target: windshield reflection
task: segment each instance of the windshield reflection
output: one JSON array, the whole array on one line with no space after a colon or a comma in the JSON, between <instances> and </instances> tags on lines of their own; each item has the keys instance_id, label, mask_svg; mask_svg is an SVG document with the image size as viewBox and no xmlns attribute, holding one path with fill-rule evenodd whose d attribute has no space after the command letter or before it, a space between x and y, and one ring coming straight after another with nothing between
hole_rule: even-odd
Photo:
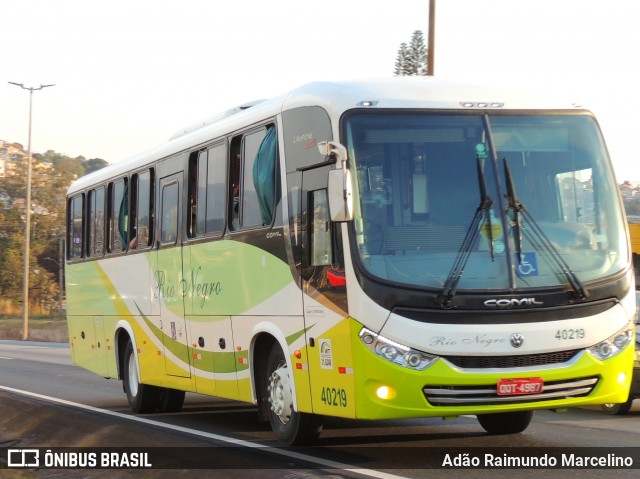
<instances>
[{"instance_id":1,"label":"windshield reflection","mask_svg":"<svg viewBox=\"0 0 640 479\"><path fill-rule=\"evenodd\" d=\"M567 285L576 290L585 282L618 272L624 267L627 255L622 218L615 185L600 134L594 120L589 115L505 115L398 114L374 112L354 115L347 120L347 140L351 165L356 173L356 208L355 231L361 265L371 274L390 282L442 290L455 276L455 289L496 289ZM509 188L516 192L532 221L520 222L510 204L504 165L506 159L510 168ZM551 246L542 247L532 234L533 221ZM480 203L482 219L477 221ZM463 254L462 266L456 269Z\"/></svg>"}]
</instances>

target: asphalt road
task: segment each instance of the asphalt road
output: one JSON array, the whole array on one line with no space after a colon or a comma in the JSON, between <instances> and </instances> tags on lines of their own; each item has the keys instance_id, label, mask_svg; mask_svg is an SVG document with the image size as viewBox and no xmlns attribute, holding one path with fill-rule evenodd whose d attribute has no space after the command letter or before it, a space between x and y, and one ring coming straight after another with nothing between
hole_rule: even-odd
<instances>
[{"instance_id":1,"label":"asphalt road","mask_svg":"<svg viewBox=\"0 0 640 479\"><path fill-rule=\"evenodd\" d=\"M473 417L462 417L452 421L437 418L376 422L328 419L318 445L312 448L282 448L274 441L270 430L258 422L256 408L247 404L189 394L182 412L162 415L131 415L120 382L101 378L71 364L67 344L0 341L0 448L47 448L67 454L73 448L100 453L117 447L148 454L155 469L14 469L0 463L0 478L130 478L157 478L206 477L245 478L254 477L296 479L301 478L375 477L383 479L410 478L527 478L532 477L585 478L613 474L617 477L637 477L640 464L640 401L636 401L631 413L625 416L607 416L597 408L573 409L563 413L537 411L528 430L521 434L502 436L488 436ZM636 469L624 467L613 470L579 467L560 469L518 468L441 467L444 459L485 459L485 454L541 458L545 455L611 453L610 449L631 447L635 449L618 449L618 455L633 458ZM599 451L581 448L608 448Z\"/></svg>"}]
</instances>

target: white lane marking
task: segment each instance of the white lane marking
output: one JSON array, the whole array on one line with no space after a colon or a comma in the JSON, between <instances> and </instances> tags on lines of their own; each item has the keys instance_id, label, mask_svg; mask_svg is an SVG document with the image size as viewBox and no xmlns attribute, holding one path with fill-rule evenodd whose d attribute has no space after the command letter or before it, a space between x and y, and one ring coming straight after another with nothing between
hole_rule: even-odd
<instances>
[{"instance_id":1,"label":"white lane marking","mask_svg":"<svg viewBox=\"0 0 640 479\"><path fill-rule=\"evenodd\" d=\"M12 360L15 358L8 357L0 356L0 359Z\"/></svg>"},{"instance_id":2,"label":"white lane marking","mask_svg":"<svg viewBox=\"0 0 640 479\"><path fill-rule=\"evenodd\" d=\"M76 408L96 413L119 418L184 433L215 440L252 449L259 449L290 458L327 467L346 471L380 479L408 479L404 477L375 470L361 468L351 465L320 458L292 451L277 448L217 434L165 423L149 419L94 407L62 399L0 385L0 390Z\"/></svg>"}]
</instances>

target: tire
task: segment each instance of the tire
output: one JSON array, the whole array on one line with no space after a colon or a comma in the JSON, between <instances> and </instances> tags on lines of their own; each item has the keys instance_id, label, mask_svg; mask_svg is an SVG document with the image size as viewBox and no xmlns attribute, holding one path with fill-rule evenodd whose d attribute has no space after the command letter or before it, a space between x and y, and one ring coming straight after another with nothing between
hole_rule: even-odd
<instances>
[{"instance_id":1,"label":"tire","mask_svg":"<svg viewBox=\"0 0 640 479\"><path fill-rule=\"evenodd\" d=\"M522 432L527 428L530 423L533 416L533 411L516 411L518 412L496 413L477 415L477 419L486 432L492 435L497 435L514 434Z\"/></svg>"},{"instance_id":2,"label":"tire","mask_svg":"<svg viewBox=\"0 0 640 479\"><path fill-rule=\"evenodd\" d=\"M268 400L269 408L269 419L271 427L279 441L288 446L309 444L317 440L322 430L322 416L294 411L291 383L291 376L287 366L284 354L278 344L274 344L269 354L264 384L265 389L263 393Z\"/></svg>"},{"instance_id":3,"label":"tire","mask_svg":"<svg viewBox=\"0 0 640 479\"><path fill-rule=\"evenodd\" d=\"M126 346L124 358L124 371L123 384L131 410L136 413L152 413L156 411L163 388L142 384L140 383L137 364L132 343L129 341Z\"/></svg>"},{"instance_id":4,"label":"tire","mask_svg":"<svg viewBox=\"0 0 640 479\"><path fill-rule=\"evenodd\" d=\"M170 413L177 412L181 410L184 402L186 392L169 388L161 388L159 400L157 408L157 412L162 413Z\"/></svg>"},{"instance_id":5,"label":"tire","mask_svg":"<svg viewBox=\"0 0 640 479\"><path fill-rule=\"evenodd\" d=\"M627 401L623 403L610 403L601 405L602 410L607 414L614 415L623 415L627 414L630 410L632 406L633 402L633 397L629 397Z\"/></svg>"}]
</instances>

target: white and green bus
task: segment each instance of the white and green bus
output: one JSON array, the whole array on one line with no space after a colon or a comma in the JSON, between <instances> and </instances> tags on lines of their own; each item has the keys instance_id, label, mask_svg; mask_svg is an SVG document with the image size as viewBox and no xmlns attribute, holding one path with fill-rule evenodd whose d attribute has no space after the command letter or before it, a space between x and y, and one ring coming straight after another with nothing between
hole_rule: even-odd
<instances>
[{"instance_id":1,"label":"white and green bus","mask_svg":"<svg viewBox=\"0 0 640 479\"><path fill-rule=\"evenodd\" d=\"M306 444L319 436L324 416L373 420L473 414L491 435L523 432L536 410L625 402L631 383L636 307L628 232L615 178L596 119L589 111L569 103L422 77L375 82L311 83L277 98L243 105L179 132L164 145L76 180L68 191L66 280L70 344L74 362L100 376L121 379L131 408L138 413L178 411L187 391L257 404L259 418L268 422L284 444Z\"/></svg>"}]
</instances>

